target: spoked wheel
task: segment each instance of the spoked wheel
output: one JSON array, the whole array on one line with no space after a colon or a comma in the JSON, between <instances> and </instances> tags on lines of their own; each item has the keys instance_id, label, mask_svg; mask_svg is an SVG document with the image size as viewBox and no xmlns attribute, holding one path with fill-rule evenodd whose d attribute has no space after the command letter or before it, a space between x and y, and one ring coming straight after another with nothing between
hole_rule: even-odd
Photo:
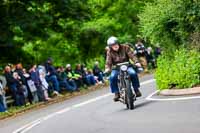
<instances>
[{"instance_id":1,"label":"spoked wheel","mask_svg":"<svg viewBox=\"0 0 200 133\"><path fill-rule=\"evenodd\" d=\"M126 81L130 83L127 83L127 85L128 85L126 90L125 93L125 99L126 105L128 109L133 110L134 108L134 95L132 91L130 82L129 81Z\"/></svg>"}]
</instances>

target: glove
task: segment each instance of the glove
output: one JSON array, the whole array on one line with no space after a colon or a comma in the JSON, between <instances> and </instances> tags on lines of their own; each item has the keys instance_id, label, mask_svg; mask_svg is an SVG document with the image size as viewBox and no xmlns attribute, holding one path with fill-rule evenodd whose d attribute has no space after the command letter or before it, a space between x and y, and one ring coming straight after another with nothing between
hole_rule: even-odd
<instances>
[{"instance_id":1,"label":"glove","mask_svg":"<svg viewBox=\"0 0 200 133\"><path fill-rule=\"evenodd\" d=\"M135 66L138 67L142 67L140 63L136 63Z\"/></svg>"},{"instance_id":2,"label":"glove","mask_svg":"<svg viewBox=\"0 0 200 133\"><path fill-rule=\"evenodd\" d=\"M106 68L104 72L105 73L109 73L110 71L110 69Z\"/></svg>"}]
</instances>

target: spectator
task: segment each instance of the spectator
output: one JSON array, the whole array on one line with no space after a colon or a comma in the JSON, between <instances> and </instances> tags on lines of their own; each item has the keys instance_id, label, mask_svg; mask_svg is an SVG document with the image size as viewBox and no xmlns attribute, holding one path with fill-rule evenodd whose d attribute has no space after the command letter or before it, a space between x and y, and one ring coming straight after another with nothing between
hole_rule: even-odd
<instances>
[{"instance_id":1,"label":"spectator","mask_svg":"<svg viewBox=\"0 0 200 133\"><path fill-rule=\"evenodd\" d=\"M6 107L4 102L5 96L5 92L3 88L2 82L0 80L0 112L5 112L6 111Z\"/></svg>"},{"instance_id":2,"label":"spectator","mask_svg":"<svg viewBox=\"0 0 200 133\"><path fill-rule=\"evenodd\" d=\"M67 91L76 91L77 90L77 86L74 80L73 79L69 79L68 80L67 75L64 68L62 67L61 67L57 69L58 75L59 79L58 77L59 81L60 87L64 87Z\"/></svg>"},{"instance_id":3,"label":"spectator","mask_svg":"<svg viewBox=\"0 0 200 133\"><path fill-rule=\"evenodd\" d=\"M78 64L77 64L74 72L76 72L74 73L80 75L79 81L80 79L83 86L84 83L85 84L88 86L90 86L89 80L88 80L86 71L84 71L84 65Z\"/></svg>"},{"instance_id":4,"label":"spectator","mask_svg":"<svg viewBox=\"0 0 200 133\"><path fill-rule=\"evenodd\" d=\"M6 78L4 76L0 76L0 82L2 89L3 94L2 92L3 95L2 96L3 100L4 108L7 109L6 97L5 96L6 93L4 89L6 87L7 81L6 83Z\"/></svg>"},{"instance_id":5,"label":"spectator","mask_svg":"<svg viewBox=\"0 0 200 133\"><path fill-rule=\"evenodd\" d=\"M92 70L88 70L87 72L87 68L84 68L84 70L86 73L87 80L88 80L90 85L94 85L98 82L95 80L95 77L92 72Z\"/></svg>"},{"instance_id":6,"label":"spectator","mask_svg":"<svg viewBox=\"0 0 200 133\"><path fill-rule=\"evenodd\" d=\"M162 51L159 45L160 44L156 44L155 51L154 49L154 54L156 59L161 55L161 51Z\"/></svg>"},{"instance_id":7,"label":"spectator","mask_svg":"<svg viewBox=\"0 0 200 133\"><path fill-rule=\"evenodd\" d=\"M39 73L36 68L37 68L37 65L33 65L31 69L30 68L30 73L31 79L34 83L35 86L37 90L37 94L39 101L45 101L44 92L43 87L42 89L42 84L40 78Z\"/></svg>"},{"instance_id":8,"label":"spectator","mask_svg":"<svg viewBox=\"0 0 200 133\"><path fill-rule=\"evenodd\" d=\"M25 79L25 84L27 88L27 94L28 92L27 96L29 103L32 104L33 100L33 96L31 92L31 90L28 84L28 80L32 79L31 78L29 72L28 74L25 68L23 68L22 71L23 71L23 75ZM35 88L35 90L36 90L36 89Z\"/></svg>"},{"instance_id":9,"label":"spectator","mask_svg":"<svg viewBox=\"0 0 200 133\"><path fill-rule=\"evenodd\" d=\"M70 64L67 64L66 67L66 71L67 77L70 81L71 79L75 80L77 87L80 88L83 84L82 76L79 74L75 73L72 69Z\"/></svg>"},{"instance_id":10,"label":"spectator","mask_svg":"<svg viewBox=\"0 0 200 133\"><path fill-rule=\"evenodd\" d=\"M25 99L25 93L23 92L27 91L24 89L26 89L23 84L21 78L16 71L15 73L14 71L13 76L16 81L17 93L18 98L19 96L18 101L19 99L18 103L19 101L19 106L22 106L26 104Z\"/></svg>"},{"instance_id":11,"label":"spectator","mask_svg":"<svg viewBox=\"0 0 200 133\"><path fill-rule=\"evenodd\" d=\"M18 63L15 68L15 72L20 76L20 80L22 83L21 87L23 87L24 91L24 95L26 99L28 96L28 92L26 78L24 76L23 71L23 67L21 63Z\"/></svg>"},{"instance_id":12,"label":"spectator","mask_svg":"<svg viewBox=\"0 0 200 133\"><path fill-rule=\"evenodd\" d=\"M142 40L139 39L137 43L135 45L135 51L134 52L137 57L139 60L139 61L146 72L147 70L147 61L145 55L145 47L143 43L142 44Z\"/></svg>"},{"instance_id":13,"label":"spectator","mask_svg":"<svg viewBox=\"0 0 200 133\"><path fill-rule=\"evenodd\" d=\"M13 76L12 72L11 71L11 67L10 66L6 66L4 72L5 78L6 76L7 85L11 92L12 96L14 100L14 104L15 106L19 106L20 105L19 100L19 98L17 86L17 81Z\"/></svg>"},{"instance_id":14,"label":"spectator","mask_svg":"<svg viewBox=\"0 0 200 133\"><path fill-rule=\"evenodd\" d=\"M38 70L39 72L40 79L42 87L42 88L44 92L44 97L46 101L47 99L47 101L51 99L52 98L49 98L48 92L49 84L47 82L45 76L46 78L46 75L44 69L40 69Z\"/></svg>"},{"instance_id":15,"label":"spectator","mask_svg":"<svg viewBox=\"0 0 200 133\"><path fill-rule=\"evenodd\" d=\"M150 47L148 47L146 51L146 57L148 65L152 68L153 68L157 67L155 65L155 60L152 53L152 48Z\"/></svg>"},{"instance_id":16,"label":"spectator","mask_svg":"<svg viewBox=\"0 0 200 133\"><path fill-rule=\"evenodd\" d=\"M49 58L46 63L45 66L45 67L47 74L47 82L48 82L52 83L54 91L55 94L59 94L60 91L59 84L58 80L56 75L57 75L55 67L52 65L53 62L51 58Z\"/></svg>"},{"instance_id":17,"label":"spectator","mask_svg":"<svg viewBox=\"0 0 200 133\"><path fill-rule=\"evenodd\" d=\"M17 72L20 77L23 84L25 85L26 84L26 80L23 74L23 67L21 63L18 63L15 68L15 72Z\"/></svg>"},{"instance_id":18,"label":"spectator","mask_svg":"<svg viewBox=\"0 0 200 133\"><path fill-rule=\"evenodd\" d=\"M98 80L99 81L103 83L104 83L103 74L103 73L99 66L99 62L96 61L94 67L93 68L93 72L94 76L96 76Z\"/></svg>"}]
</instances>

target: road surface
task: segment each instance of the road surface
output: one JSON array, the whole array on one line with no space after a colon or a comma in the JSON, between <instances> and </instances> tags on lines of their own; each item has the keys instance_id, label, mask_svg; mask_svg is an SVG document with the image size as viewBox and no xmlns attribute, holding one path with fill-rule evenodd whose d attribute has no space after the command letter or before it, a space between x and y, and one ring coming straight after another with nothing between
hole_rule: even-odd
<instances>
[{"instance_id":1,"label":"road surface","mask_svg":"<svg viewBox=\"0 0 200 133\"><path fill-rule=\"evenodd\" d=\"M36 110L11 119L0 121L0 133L69 133L135 133L133 132L142 133L200 133L200 99L197 98L195 99L190 98L182 100L173 100L174 97L170 97L172 99L169 101L158 101L160 100L153 101L146 99L149 96L156 91L156 87L155 82L152 75L148 75L140 79L141 84L141 89L143 96L135 101L135 110L127 110L124 105L118 102L116 103L112 101L113 95L109 93L109 88L104 89L95 91L85 95L76 97L69 100L46 107L42 109ZM167 99L168 97L160 97L159 95L158 99ZM156 99L157 95L151 96Z\"/></svg>"}]
</instances>

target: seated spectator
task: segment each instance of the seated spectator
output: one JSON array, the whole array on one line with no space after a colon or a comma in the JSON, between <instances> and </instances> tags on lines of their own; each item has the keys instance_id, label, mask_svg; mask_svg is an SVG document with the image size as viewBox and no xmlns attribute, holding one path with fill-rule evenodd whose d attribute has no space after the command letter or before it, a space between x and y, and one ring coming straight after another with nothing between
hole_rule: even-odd
<instances>
[{"instance_id":1,"label":"seated spectator","mask_svg":"<svg viewBox=\"0 0 200 133\"><path fill-rule=\"evenodd\" d=\"M5 101L4 103L5 97L5 93L1 80L0 83L0 112L5 112L6 110Z\"/></svg>"},{"instance_id":2,"label":"seated spectator","mask_svg":"<svg viewBox=\"0 0 200 133\"><path fill-rule=\"evenodd\" d=\"M26 85L24 84L26 84L25 78L23 74L23 67L21 63L18 63L15 68L15 73L16 71L21 78L22 84Z\"/></svg>"},{"instance_id":3,"label":"seated spectator","mask_svg":"<svg viewBox=\"0 0 200 133\"><path fill-rule=\"evenodd\" d=\"M49 58L46 63L45 66L45 67L47 74L47 82L52 84L53 86L54 92L55 94L59 94L60 90L59 83L56 75L57 75L55 67L52 65L53 62L51 58Z\"/></svg>"},{"instance_id":4,"label":"seated spectator","mask_svg":"<svg viewBox=\"0 0 200 133\"><path fill-rule=\"evenodd\" d=\"M5 98L6 92L4 89L6 87L7 81L6 83L6 78L4 76L0 76L0 83L2 90L3 94L2 92L3 95L2 96L3 100L4 108L7 109L6 96Z\"/></svg>"},{"instance_id":5,"label":"seated spectator","mask_svg":"<svg viewBox=\"0 0 200 133\"><path fill-rule=\"evenodd\" d=\"M95 80L95 76L93 75L92 70L87 71L87 68L84 68L85 74L86 72L86 77L90 85L94 85L98 82Z\"/></svg>"},{"instance_id":6,"label":"seated spectator","mask_svg":"<svg viewBox=\"0 0 200 133\"><path fill-rule=\"evenodd\" d=\"M69 80L73 79L76 83L77 87L80 88L83 84L82 76L78 74L73 71L70 64L67 64L66 67L66 71L67 77Z\"/></svg>"},{"instance_id":7,"label":"seated spectator","mask_svg":"<svg viewBox=\"0 0 200 133\"><path fill-rule=\"evenodd\" d=\"M82 84L87 84L85 85L90 86L90 84L86 76L87 76L86 73L86 71L84 71L84 65L78 64L77 64L74 72L76 72L74 73L81 76L80 80L82 80Z\"/></svg>"},{"instance_id":8,"label":"seated spectator","mask_svg":"<svg viewBox=\"0 0 200 133\"><path fill-rule=\"evenodd\" d=\"M52 98L49 98L48 92L49 84L47 82L45 76L46 78L46 75L44 69L40 69L38 70L39 72L40 79L42 87L42 88L44 92L44 97L46 101L47 99L47 101L51 99Z\"/></svg>"},{"instance_id":9,"label":"seated spectator","mask_svg":"<svg viewBox=\"0 0 200 133\"><path fill-rule=\"evenodd\" d=\"M42 84L40 78L39 73L36 68L37 68L37 65L33 65L29 72L30 72L31 79L34 83L35 86L37 90L37 94L39 101L45 101L44 92L43 87L42 89Z\"/></svg>"},{"instance_id":10,"label":"seated spectator","mask_svg":"<svg viewBox=\"0 0 200 133\"><path fill-rule=\"evenodd\" d=\"M26 92L25 88L26 89L22 82L21 78L16 71L15 73L14 71L13 76L16 81L17 93L18 98L19 96L18 101L19 99L18 103L19 101L19 106L22 106L26 104L25 99L25 90Z\"/></svg>"},{"instance_id":11,"label":"seated spectator","mask_svg":"<svg viewBox=\"0 0 200 133\"><path fill-rule=\"evenodd\" d=\"M18 63L15 68L15 72L17 72L17 73L20 77L21 83L22 81L22 86L24 89L24 94L25 98L28 98L28 91L26 79L24 76L23 67L21 63ZM29 99L29 101L30 101L30 100Z\"/></svg>"},{"instance_id":12,"label":"seated spectator","mask_svg":"<svg viewBox=\"0 0 200 133\"><path fill-rule=\"evenodd\" d=\"M64 68L63 67L59 67L57 70L58 76L58 78L60 86L61 87L65 88L67 91L74 91L78 90L77 87L77 86L74 80L73 79L69 79L68 80L67 75Z\"/></svg>"},{"instance_id":13,"label":"seated spectator","mask_svg":"<svg viewBox=\"0 0 200 133\"><path fill-rule=\"evenodd\" d=\"M105 83L104 82L103 75L103 71L101 70L99 66L99 62L96 61L94 67L93 68L93 72L94 76L96 76L99 82Z\"/></svg>"},{"instance_id":14,"label":"seated spectator","mask_svg":"<svg viewBox=\"0 0 200 133\"><path fill-rule=\"evenodd\" d=\"M25 68L23 68L22 71L23 71L23 75L25 79L25 84L27 88L27 92L26 96L27 94L26 98L27 97L30 104L32 104L33 100L33 96L31 92L31 90L28 84L28 80L32 79L31 78L29 72L28 74ZM35 88L35 90L36 90L36 89Z\"/></svg>"},{"instance_id":15,"label":"seated spectator","mask_svg":"<svg viewBox=\"0 0 200 133\"><path fill-rule=\"evenodd\" d=\"M18 93L17 84L18 81L13 77L13 73L11 71L11 67L10 66L6 66L4 72L5 78L6 76L7 85L11 92L12 96L12 97L14 100L14 105L16 106L20 106L20 102L19 97L20 97Z\"/></svg>"}]
</instances>

